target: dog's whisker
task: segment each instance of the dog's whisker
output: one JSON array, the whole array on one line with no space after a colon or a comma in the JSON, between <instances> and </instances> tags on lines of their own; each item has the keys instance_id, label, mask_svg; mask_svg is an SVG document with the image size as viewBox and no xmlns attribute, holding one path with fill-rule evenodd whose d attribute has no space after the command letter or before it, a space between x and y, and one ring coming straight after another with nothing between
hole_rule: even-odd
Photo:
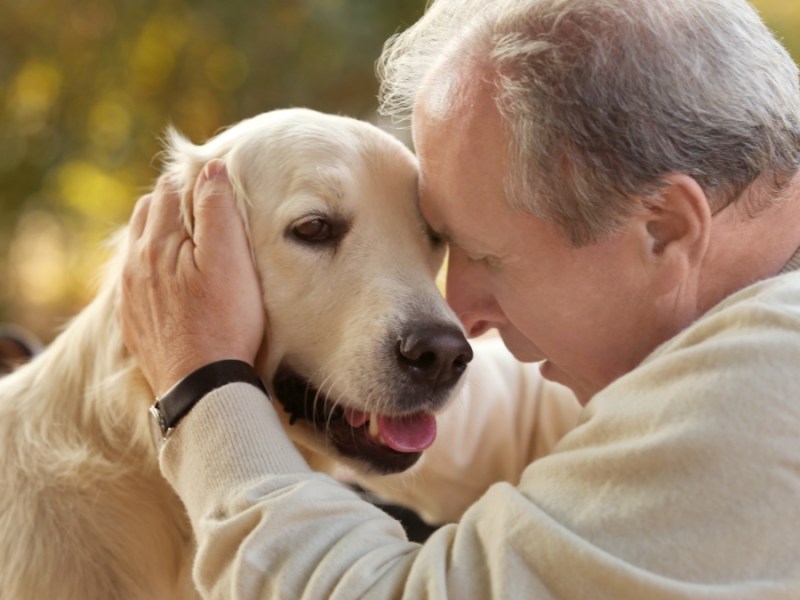
<instances>
[{"instance_id":1,"label":"dog's whisker","mask_svg":"<svg viewBox=\"0 0 800 600\"><path fill-rule=\"evenodd\" d=\"M329 432L331 420L337 408L342 406L342 401L338 398L333 398L327 394L326 396L331 403L325 429ZM357 440L357 432L359 428L353 426L346 418L345 421L349 429L351 441L355 443ZM323 381L321 387L329 383L331 387L335 386L337 382L334 372ZM370 398L367 396L367 406L371 406Z\"/></svg>"},{"instance_id":2,"label":"dog's whisker","mask_svg":"<svg viewBox=\"0 0 800 600\"><path fill-rule=\"evenodd\" d=\"M325 419L325 424L324 429L327 433L330 429L330 423L336 410L340 403L338 399L325 392L325 386L329 384L329 389L332 390L335 383L333 380L334 374L324 375L328 365L324 365L319 371L320 384L317 388L317 392L313 401L313 406L312 410L315 415L318 408L318 402L327 402L327 405L324 404L322 408Z\"/></svg>"}]
</instances>

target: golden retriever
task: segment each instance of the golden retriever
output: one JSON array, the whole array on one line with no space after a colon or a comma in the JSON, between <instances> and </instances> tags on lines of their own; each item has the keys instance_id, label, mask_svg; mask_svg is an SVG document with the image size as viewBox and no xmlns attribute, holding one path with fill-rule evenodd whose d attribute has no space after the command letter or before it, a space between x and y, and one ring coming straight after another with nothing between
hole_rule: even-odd
<instances>
[{"instance_id":1,"label":"golden retriever","mask_svg":"<svg viewBox=\"0 0 800 600\"><path fill-rule=\"evenodd\" d=\"M323 468L331 457L365 470L389 474L409 468L436 436L435 412L445 404L473 354L460 326L435 286L435 278L445 247L428 229L418 210L416 162L411 152L389 135L364 122L300 109L268 112L238 124L198 147L173 132L168 142L166 171L183 183L182 204L186 226L192 230L191 195L194 180L208 159L225 158L262 281L269 328L256 367L281 408L289 434L316 467ZM116 252L97 298L33 361L0 380L0 597L11 600L82 600L196 598L190 575L193 553L192 532L179 499L160 474L147 420L152 393L123 345L114 312L122 252ZM116 242L124 251L124 232Z\"/></svg>"}]
</instances>

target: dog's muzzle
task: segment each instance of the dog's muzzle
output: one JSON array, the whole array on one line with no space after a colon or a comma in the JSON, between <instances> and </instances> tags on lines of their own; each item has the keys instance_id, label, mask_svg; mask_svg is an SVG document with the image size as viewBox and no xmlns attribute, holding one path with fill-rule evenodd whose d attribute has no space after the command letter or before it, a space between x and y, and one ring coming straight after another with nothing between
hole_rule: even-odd
<instances>
[{"instance_id":1,"label":"dog's muzzle","mask_svg":"<svg viewBox=\"0 0 800 600\"><path fill-rule=\"evenodd\" d=\"M326 438L342 456L362 462L368 469L384 473L399 472L412 466L436 438L436 419L434 413L444 405L473 356L472 349L460 329L451 324L425 323L404 327L401 334L391 337L384 346L391 367L376 378L392 400L380 402L380 411L353 407L357 404L347 399L333 399L322 393L310 379L285 365L280 368L273 382L273 388L279 401L290 416L290 423L306 422Z\"/></svg>"}]
</instances>

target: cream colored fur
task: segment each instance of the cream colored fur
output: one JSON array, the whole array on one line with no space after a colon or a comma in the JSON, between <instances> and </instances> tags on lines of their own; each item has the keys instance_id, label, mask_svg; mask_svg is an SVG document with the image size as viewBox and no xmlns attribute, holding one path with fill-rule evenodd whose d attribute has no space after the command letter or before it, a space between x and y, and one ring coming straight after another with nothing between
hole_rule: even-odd
<instances>
[{"instance_id":1,"label":"cream colored fur","mask_svg":"<svg viewBox=\"0 0 800 600\"><path fill-rule=\"evenodd\" d=\"M260 356L258 367L267 383L283 361L313 376L325 393L358 410L392 409L391 377L383 377L391 368L378 350L388 328L415 315L456 323L432 282L444 251L430 242L416 204L416 164L410 152L390 136L363 122L296 109L267 113L238 124L202 146L195 146L173 133L169 145L167 170L183 181L185 220L191 229L191 192L195 177L208 159L224 156L250 233L251 245L264 286L271 329L266 337L270 351ZM99 295L39 357L0 381L0 596L4 600L83 600L196 598L190 575L193 547L192 533L180 502L160 474L148 427L147 409L153 395L124 347L113 309L121 264L119 257L111 261ZM352 222L347 248L323 250L298 244L287 234L293 222L317 213L335 214ZM311 458L325 447L308 426L299 423L288 430ZM124 249L124 231L116 244Z\"/></svg>"}]
</instances>

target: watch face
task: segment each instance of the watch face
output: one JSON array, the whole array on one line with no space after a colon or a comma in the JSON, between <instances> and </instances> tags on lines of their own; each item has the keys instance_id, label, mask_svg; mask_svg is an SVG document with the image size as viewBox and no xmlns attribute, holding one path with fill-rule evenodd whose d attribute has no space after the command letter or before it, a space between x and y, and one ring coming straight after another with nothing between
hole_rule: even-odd
<instances>
[{"instance_id":1,"label":"watch face","mask_svg":"<svg viewBox=\"0 0 800 600\"><path fill-rule=\"evenodd\" d=\"M163 415L157 402L150 406L149 411L150 417L149 421L152 440L155 448L158 452L165 441L169 431L166 426L166 423Z\"/></svg>"}]
</instances>

